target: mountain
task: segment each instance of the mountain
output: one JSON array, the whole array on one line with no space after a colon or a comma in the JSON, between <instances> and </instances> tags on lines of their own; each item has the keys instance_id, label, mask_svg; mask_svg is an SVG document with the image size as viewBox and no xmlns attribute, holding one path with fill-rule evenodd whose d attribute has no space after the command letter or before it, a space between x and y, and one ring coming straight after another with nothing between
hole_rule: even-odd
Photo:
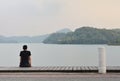
<instances>
[{"instance_id":1,"label":"mountain","mask_svg":"<svg viewBox=\"0 0 120 81\"><path fill-rule=\"evenodd\" d=\"M72 32L70 29L66 28L56 31L56 33L65 33Z\"/></svg>"},{"instance_id":2,"label":"mountain","mask_svg":"<svg viewBox=\"0 0 120 81\"><path fill-rule=\"evenodd\" d=\"M50 37L48 36L52 34L46 34L46 35L32 36L12 36L10 37L0 36L0 43L41 43L48 37ZM66 28L64 29L62 29L58 31L55 32L57 33L67 33L72 31Z\"/></svg>"},{"instance_id":3,"label":"mountain","mask_svg":"<svg viewBox=\"0 0 120 81\"><path fill-rule=\"evenodd\" d=\"M81 27L77 29L73 32L65 33L67 34L63 33L62 34L60 33L55 33L51 34L48 38L43 41L43 43L52 44L120 44L120 31L115 29L110 29L112 30L108 29L99 29L91 27Z\"/></svg>"},{"instance_id":4,"label":"mountain","mask_svg":"<svg viewBox=\"0 0 120 81\"><path fill-rule=\"evenodd\" d=\"M0 43L42 43L44 39L45 40L49 35L45 34L47 35L34 36L30 37L31 36L14 36L10 37L0 36Z\"/></svg>"},{"instance_id":5,"label":"mountain","mask_svg":"<svg viewBox=\"0 0 120 81\"><path fill-rule=\"evenodd\" d=\"M41 42L49 36L50 35L41 35L39 36L31 36L33 37L27 36L17 36L9 37L9 39L11 39L19 43L43 43Z\"/></svg>"},{"instance_id":6,"label":"mountain","mask_svg":"<svg viewBox=\"0 0 120 81\"><path fill-rule=\"evenodd\" d=\"M120 44L120 29L101 29L90 27L82 27L78 28L74 31L72 31L68 29L65 28L55 32L55 33L43 35L35 36L12 36L10 37L0 36L0 43L39 43L54 44Z\"/></svg>"}]
</instances>

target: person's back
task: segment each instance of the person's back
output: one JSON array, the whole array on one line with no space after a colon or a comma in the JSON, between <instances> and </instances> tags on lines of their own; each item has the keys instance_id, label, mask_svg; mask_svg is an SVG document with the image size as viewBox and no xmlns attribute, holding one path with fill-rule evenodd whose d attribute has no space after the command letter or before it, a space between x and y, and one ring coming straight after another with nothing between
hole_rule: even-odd
<instances>
[{"instance_id":1,"label":"person's back","mask_svg":"<svg viewBox=\"0 0 120 81\"><path fill-rule=\"evenodd\" d=\"M20 67L31 67L31 58L30 55L31 57L31 52L29 51L27 51L27 45L24 45L23 47L23 51L20 52Z\"/></svg>"}]
</instances>

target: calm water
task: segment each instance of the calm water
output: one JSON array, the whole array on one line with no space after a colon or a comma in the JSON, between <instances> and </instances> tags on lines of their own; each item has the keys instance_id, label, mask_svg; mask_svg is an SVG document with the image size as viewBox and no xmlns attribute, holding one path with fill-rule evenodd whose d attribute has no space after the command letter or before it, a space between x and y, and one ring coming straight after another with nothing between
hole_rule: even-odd
<instances>
[{"instance_id":1,"label":"calm water","mask_svg":"<svg viewBox=\"0 0 120 81\"><path fill-rule=\"evenodd\" d=\"M98 64L98 48L101 47L101 46L106 48L107 56L107 65L116 66L120 66L120 46L116 46L98 45L61 45L43 44L27 44L28 46L28 50L30 50L32 54L32 65L35 66L97 66ZM19 65L19 53L22 49L22 46L25 44L0 44L0 67L5 66L9 67L11 66L15 66L15 67Z\"/></svg>"}]
</instances>

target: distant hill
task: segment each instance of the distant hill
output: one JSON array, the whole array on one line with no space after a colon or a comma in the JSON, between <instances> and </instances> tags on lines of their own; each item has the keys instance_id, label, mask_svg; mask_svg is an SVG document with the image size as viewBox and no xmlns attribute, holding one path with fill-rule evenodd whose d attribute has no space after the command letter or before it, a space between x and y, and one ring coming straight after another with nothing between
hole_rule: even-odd
<instances>
[{"instance_id":1,"label":"distant hill","mask_svg":"<svg viewBox=\"0 0 120 81\"><path fill-rule=\"evenodd\" d=\"M10 37L0 36L0 43L41 43L51 34L46 34L46 35L32 36L33 37L27 36L12 36ZM57 33L66 33L72 31L66 28L64 29L62 29L58 31L55 32Z\"/></svg>"},{"instance_id":2,"label":"distant hill","mask_svg":"<svg viewBox=\"0 0 120 81\"><path fill-rule=\"evenodd\" d=\"M30 37L31 36L16 36L10 37L7 39L11 39L17 42L18 43L42 43L44 39L45 39L50 35L45 34L47 35L34 36Z\"/></svg>"},{"instance_id":3,"label":"distant hill","mask_svg":"<svg viewBox=\"0 0 120 81\"><path fill-rule=\"evenodd\" d=\"M39 36L35 36L31 37L27 36L16 36L8 37L0 36L0 43L42 43L44 39L45 39L50 35L43 35Z\"/></svg>"},{"instance_id":4,"label":"distant hill","mask_svg":"<svg viewBox=\"0 0 120 81\"><path fill-rule=\"evenodd\" d=\"M56 31L56 33L65 33L72 32L70 29L66 28Z\"/></svg>"},{"instance_id":5,"label":"distant hill","mask_svg":"<svg viewBox=\"0 0 120 81\"><path fill-rule=\"evenodd\" d=\"M0 43L16 43L18 42L13 40L8 38L9 37L0 36Z\"/></svg>"},{"instance_id":6,"label":"distant hill","mask_svg":"<svg viewBox=\"0 0 120 81\"><path fill-rule=\"evenodd\" d=\"M55 33L51 34L48 38L43 41L44 43L51 44L120 44L120 31L117 29L110 29L112 30L106 29L99 29L91 27L81 27L77 29L73 32L65 33Z\"/></svg>"},{"instance_id":7,"label":"distant hill","mask_svg":"<svg viewBox=\"0 0 120 81\"><path fill-rule=\"evenodd\" d=\"M31 36L12 36L10 37L0 36L0 43L38 43L53 44L120 44L120 29L101 29L90 27L81 27L77 29L74 31L69 30L71 29L62 29L60 30L55 32L55 33L43 35L35 36L29 37Z\"/></svg>"}]
</instances>

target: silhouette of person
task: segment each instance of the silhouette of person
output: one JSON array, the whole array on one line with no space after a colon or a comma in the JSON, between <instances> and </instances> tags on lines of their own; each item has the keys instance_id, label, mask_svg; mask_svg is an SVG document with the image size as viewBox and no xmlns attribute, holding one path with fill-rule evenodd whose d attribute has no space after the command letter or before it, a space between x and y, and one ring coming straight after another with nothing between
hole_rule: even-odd
<instances>
[{"instance_id":1,"label":"silhouette of person","mask_svg":"<svg viewBox=\"0 0 120 81\"><path fill-rule=\"evenodd\" d=\"M19 67L31 67L31 52L27 50L27 45L23 45L23 51L20 52L20 63Z\"/></svg>"}]
</instances>

